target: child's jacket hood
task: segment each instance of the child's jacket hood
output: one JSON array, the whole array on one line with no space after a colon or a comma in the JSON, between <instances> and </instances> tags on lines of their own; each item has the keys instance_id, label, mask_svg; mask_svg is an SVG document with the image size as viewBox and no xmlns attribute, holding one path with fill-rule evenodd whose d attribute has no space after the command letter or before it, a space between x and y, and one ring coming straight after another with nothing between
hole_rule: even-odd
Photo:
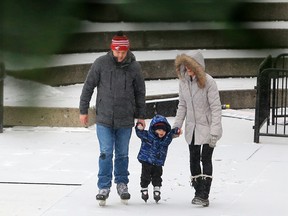
<instances>
[{"instance_id":1,"label":"child's jacket hood","mask_svg":"<svg viewBox=\"0 0 288 216\"><path fill-rule=\"evenodd\" d=\"M168 121L164 116L160 115L155 115L152 119L150 123L149 130L150 133L154 134L155 130L154 132L153 126L157 123L161 123L159 122L166 124L167 129L166 133L169 133L171 130L171 126Z\"/></svg>"}]
</instances>

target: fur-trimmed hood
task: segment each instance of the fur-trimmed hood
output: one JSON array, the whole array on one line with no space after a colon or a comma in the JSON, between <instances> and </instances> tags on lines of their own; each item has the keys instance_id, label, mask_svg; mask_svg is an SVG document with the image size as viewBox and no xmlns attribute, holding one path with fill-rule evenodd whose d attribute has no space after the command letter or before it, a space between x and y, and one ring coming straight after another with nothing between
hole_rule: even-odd
<instances>
[{"instance_id":1,"label":"fur-trimmed hood","mask_svg":"<svg viewBox=\"0 0 288 216\"><path fill-rule=\"evenodd\" d=\"M177 56L175 60L175 62L176 72L179 78L182 79L189 78L189 75L186 73L185 66L192 70L195 74L197 81L199 87L202 88L205 86L206 79L205 66L204 58L202 54L203 53L192 51L190 51L190 52L178 55Z\"/></svg>"}]
</instances>

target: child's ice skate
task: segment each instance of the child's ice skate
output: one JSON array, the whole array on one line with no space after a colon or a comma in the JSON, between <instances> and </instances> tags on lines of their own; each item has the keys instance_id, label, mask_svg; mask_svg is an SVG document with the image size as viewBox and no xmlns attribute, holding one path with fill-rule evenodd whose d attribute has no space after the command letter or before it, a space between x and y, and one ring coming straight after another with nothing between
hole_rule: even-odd
<instances>
[{"instance_id":1,"label":"child's ice skate","mask_svg":"<svg viewBox=\"0 0 288 216\"><path fill-rule=\"evenodd\" d=\"M121 201L123 202L121 203L128 204L128 200L130 199L130 193L128 192L128 188L126 184L122 183L118 183L120 184L117 184L117 192L120 197Z\"/></svg>"},{"instance_id":2,"label":"child's ice skate","mask_svg":"<svg viewBox=\"0 0 288 216\"><path fill-rule=\"evenodd\" d=\"M149 188L142 188L141 191L141 197L146 203L149 198L148 189Z\"/></svg>"},{"instance_id":3,"label":"child's ice skate","mask_svg":"<svg viewBox=\"0 0 288 216\"><path fill-rule=\"evenodd\" d=\"M96 200L99 201L99 205L101 206L105 206L106 204L106 199L109 197L110 189L100 189L98 194L96 196Z\"/></svg>"},{"instance_id":4,"label":"child's ice skate","mask_svg":"<svg viewBox=\"0 0 288 216\"><path fill-rule=\"evenodd\" d=\"M154 189L153 193L154 197L154 199L156 202L157 204L158 202L161 198L160 194L161 196L160 187L159 186L155 186Z\"/></svg>"}]
</instances>

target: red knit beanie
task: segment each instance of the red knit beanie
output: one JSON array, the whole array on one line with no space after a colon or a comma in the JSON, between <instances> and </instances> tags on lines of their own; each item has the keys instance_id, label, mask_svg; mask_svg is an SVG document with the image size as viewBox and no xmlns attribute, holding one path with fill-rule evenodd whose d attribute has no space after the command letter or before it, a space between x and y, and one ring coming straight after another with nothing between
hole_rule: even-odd
<instances>
[{"instance_id":1,"label":"red knit beanie","mask_svg":"<svg viewBox=\"0 0 288 216\"><path fill-rule=\"evenodd\" d=\"M127 51L129 49L130 45L128 37L125 35L124 35L122 31L120 31L112 38L111 47L112 50L123 51Z\"/></svg>"}]
</instances>

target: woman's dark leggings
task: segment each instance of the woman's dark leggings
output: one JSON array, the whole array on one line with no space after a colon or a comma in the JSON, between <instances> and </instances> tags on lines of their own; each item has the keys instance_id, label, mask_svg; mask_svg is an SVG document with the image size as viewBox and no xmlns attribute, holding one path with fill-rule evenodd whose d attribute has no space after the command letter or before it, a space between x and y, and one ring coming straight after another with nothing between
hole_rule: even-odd
<instances>
[{"instance_id":1,"label":"woman's dark leggings","mask_svg":"<svg viewBox=\"0 0 288 216\"><path fill-rule=\"evenodd\" d=\"M200 175L200 174L212 176L213 170L212 160L212 156L214 148L212 148L208 145L210 144L199 145L195 145L194 136L193 137L191 144L189 145L190 159L190 167L191 175L194 176ZM203 170L201 170L201 166L200 162L202 162L202 166Z\"/></svg>"}]
</instances>

